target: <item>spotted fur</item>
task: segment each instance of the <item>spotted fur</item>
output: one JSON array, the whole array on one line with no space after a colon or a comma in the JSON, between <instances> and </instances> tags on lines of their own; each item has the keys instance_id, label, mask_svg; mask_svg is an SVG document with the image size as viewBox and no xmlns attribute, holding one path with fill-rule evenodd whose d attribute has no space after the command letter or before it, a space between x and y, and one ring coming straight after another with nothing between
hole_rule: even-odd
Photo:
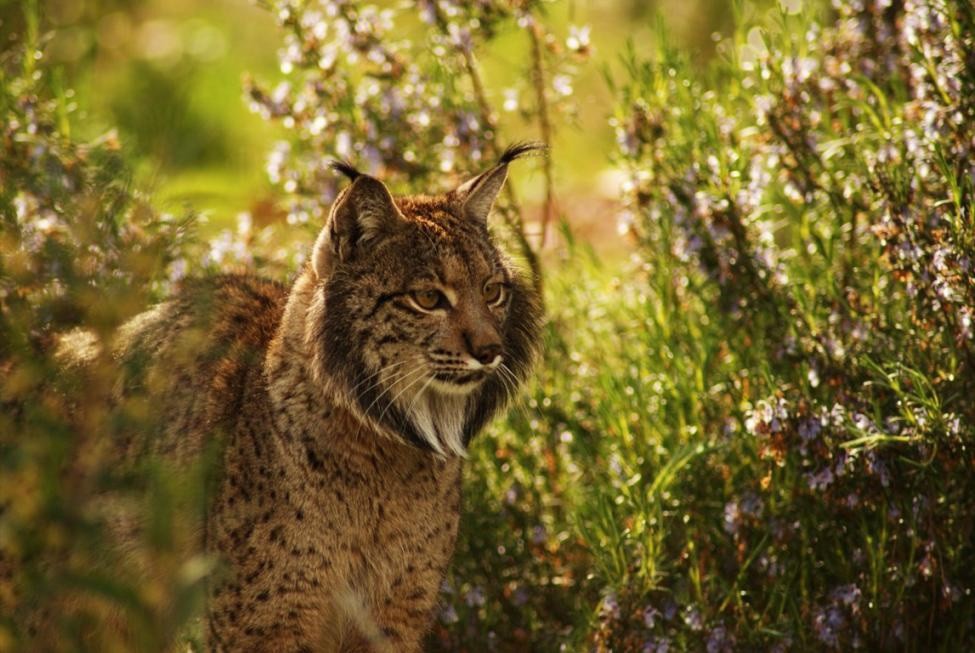
<instances>
[{"instance_id":1,"label":"spotted fur","mask_svg":"<svg viewBox=\"0 0 975 653\"><path fill-rule=\"evenodd\" d=\"M460 505L461 464L470 441L507 402L529 371L538 339L540 307L534 290L493 244L486 216L505 178L508 164L528 147L452 192L442 195L393 198L380 182L343 163L339 169L352 181L337 200L304 268L290 288L246 275L188 282L172 299L137 318L123 329L117 351L123 362L148 361L127 379L125 388L149 390L164 413L164 433L153 440L152 449L179 463L200 455L214 436L223 441L223 463L201 543L229 563L229 576L213 588L207 611L207 644L213 651L416 651L429 624L457 533Z\"/></svg>"}]
</instances>

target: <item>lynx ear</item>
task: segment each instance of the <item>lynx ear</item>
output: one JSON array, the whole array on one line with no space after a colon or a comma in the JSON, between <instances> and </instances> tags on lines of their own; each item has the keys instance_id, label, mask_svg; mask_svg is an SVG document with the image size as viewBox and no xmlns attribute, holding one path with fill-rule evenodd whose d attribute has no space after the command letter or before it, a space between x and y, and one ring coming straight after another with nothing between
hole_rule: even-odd
<instances>
[{"instance_id":1,"label":"lynx ear","mask_svg":"<svg viewBox=\"0 0 975 653\"><path fill-rule=\"evenodd\" d=\"M342 172L353 179L353 183L341 193L333 204L325 226L319 235L314 246L312 261L315 271L319 278L328 277L337 262L349 261L360 255L364 247L396 232L403 222L404 218L396 206L390 193L384 184L375 178L360 173L346 163L333 163L332 167Z\"/></svg>"},{"instance_id":2,"label":"lynx ear","mask_svg":"<svg viewBox=\"0 0 975 653\"><path fill-rule=\"evenodd\" d=\"M547 149L544 144L533 142L527 142L511 145L505 150L496 166L464 183L453 192L460 202L464 216L473 221L485 223L498 195L506 181L508 164L527 153Z\"/></svg>"}]
</instances>

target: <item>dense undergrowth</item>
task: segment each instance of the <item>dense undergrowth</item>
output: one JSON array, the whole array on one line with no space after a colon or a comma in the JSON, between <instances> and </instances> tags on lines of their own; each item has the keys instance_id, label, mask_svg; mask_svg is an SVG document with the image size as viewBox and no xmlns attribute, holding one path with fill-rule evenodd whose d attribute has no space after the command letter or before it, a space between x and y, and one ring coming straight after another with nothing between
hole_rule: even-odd
<instances>
[{"instance_id":1,"label":"dense undergrowth","mask_svg":"<svg viewBox=\"0 0 975 653\"><path fill-rule=\"evenodd\" d=\"M625 52L612 74L618 149L611 158L628 173L620 219L635 256L625 264L601 262L565 228L562 257L544 270L549 315L542 363L522 402L473 446L459 546L428 647L444 651L959 650L975 642L975 407L975 269L975 10L964 0L858 0L799 15L782 12L741 21L738 36L720 44L718 61L702 72L665 45L650 62ZM0 607L29 601L54 606L67 592L87 597L87 608L60 623L66 650L83 650L84 619L97 620L105 605L120 605L143 650L161 650L199 614L203 583L216 561L179 554L180 521L201 502L166 470L149 467L142 478L115 478L98 440L151 416L137 397L112 414L93 401L110 387L110 359L83 381L53 363L52 335L82 324L109 342L116 327L183 275L239 265L285 275L302 249L281 248L272 228L257 228L243 215L238 229L204 243L189 237L190 220L157 214L128 184L112 138L81 145L67 139L65 102L34 61L32 44L26 57L8 56L0 96L0 333L0 470ZM470 55L491 30L470 32L470 21L517 21L531 37L543 5L419 3L439 56L436 69L406 67L409 51L382 46L386 15L345 16L346 27L322 33L303 8L280 2L279 15L294 35L284 54L293 83L279 91L248 90L257 109L296 126L296 141L272 155L270 171L292 198L290 224L315 223L322 209L308 199L333 184L314 165L332 137L405 187L449 173L457 161L487 157L500 139L473 81ZM123 562L106 558L95 504L106 487L142 498L154 519L143 552L156 581L139 585ZM0 609L0 650L15 649L25 622ZM443 112L429 114L417 84L431 84L449 100ZM504 205L509 231L521 228L517 197ZM412 138L429 146L406 158L398 145ZM374 77L355 73L363 57L383 69ZM70 403L64 390L80 388L92 402ZM564 50L538 64L566 66ZM509 233L531 259L530 241ZM27 558L11 572L10 557ZM335 73L342 84L322 86Z\"/></svg>"},{"instance_id":2,"label":"dense undergrowth","mask_svg":"<svg viewBox=\"0 0 975 653\"><path fill-rule=\"evenodd\" d=\"M487 628L503 649L568 647L602 650L957 650L975 641L973 614L973 366L975 125L975 13L967 3L842 3L825 26L782 14L759 26L743 25L741 38L710 71L697 73L665 47L654 62L625 57L626 73L617 80L618 161L630 171L623 225L636 240L639 263L613 278L576 256L552 291L545 366L524 411L515 411L478 448L478 463L470 475L467 521L455 576L458 593L443 633L444 649L477 650Z\"/></svg>"}]
</instances>

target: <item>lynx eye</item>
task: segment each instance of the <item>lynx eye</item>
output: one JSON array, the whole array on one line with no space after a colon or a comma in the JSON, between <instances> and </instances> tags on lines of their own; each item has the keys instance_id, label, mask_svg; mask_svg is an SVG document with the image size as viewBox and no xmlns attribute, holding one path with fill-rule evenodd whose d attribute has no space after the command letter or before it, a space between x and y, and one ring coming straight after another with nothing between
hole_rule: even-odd
<instances>
[{"instance_id":1,"label":"lynx eye","mask_svg":"<svg viewBox=\"0 0 975 653\"><path fill-rule=\"evenodd\" d=\"M485 301L489 304L500 304L503 300L505 296L505 287L503 283L497 282L493 282L488 284L484 287L483 294Z\"/></svg>"},{"instance_id":2,"label":"lynx eye","mask_svg":"<svg viewBox=\"0 0 975 653\"><path fill-rule=\"evenodd\" d=\"M421 290L412 292L412 298L416 305L420 308L428 311L448 307L449 303L443 293L437 290L431 289L429 290Z\"/></svg>"}]
</instances>

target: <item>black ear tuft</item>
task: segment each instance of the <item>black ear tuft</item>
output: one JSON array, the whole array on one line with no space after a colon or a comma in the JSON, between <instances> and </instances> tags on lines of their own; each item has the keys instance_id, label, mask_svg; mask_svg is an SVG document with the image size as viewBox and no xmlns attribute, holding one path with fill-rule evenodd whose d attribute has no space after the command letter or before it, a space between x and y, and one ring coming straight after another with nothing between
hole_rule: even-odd
<instances>
[{"instance_id":1,"label":"black ear tuft","mask_svg":"<svg viewBox=\"0 0 975 653\"><path fill-rule=\"evenodd\" d=\"M531 152L540 152L545 153L549 148L543 143L535 141L521 141L509 145L502 154L498 163L500 165L505 165Z\"/></svg>"},{"instance_id":2,"label":"black ear tuft","mask_svg":"<svg viewBox=\"0 0 975 653\"><path fill-rule=\"evenodd\" d=\"M494 167L462 184L452 192L452 196L457 198L466 217L476 222L485 223L497 197L507 178L508 165L513 161L531 152L545 152L548 148L544 143L524 141L515 143L507 147Z\"/></svg>"},{"instance_id":3,"label":"black ear tuft","mask_svg":"<svg viewBox=\"0 0 975 653\"><path fill-rule=\"evenodd\" d=\"M327 166L333 170L339 172L347 177L353 182L363 174L352 165L352 164L344 160L333 159L328 162Z\"/></svg>"}]
</instances>

